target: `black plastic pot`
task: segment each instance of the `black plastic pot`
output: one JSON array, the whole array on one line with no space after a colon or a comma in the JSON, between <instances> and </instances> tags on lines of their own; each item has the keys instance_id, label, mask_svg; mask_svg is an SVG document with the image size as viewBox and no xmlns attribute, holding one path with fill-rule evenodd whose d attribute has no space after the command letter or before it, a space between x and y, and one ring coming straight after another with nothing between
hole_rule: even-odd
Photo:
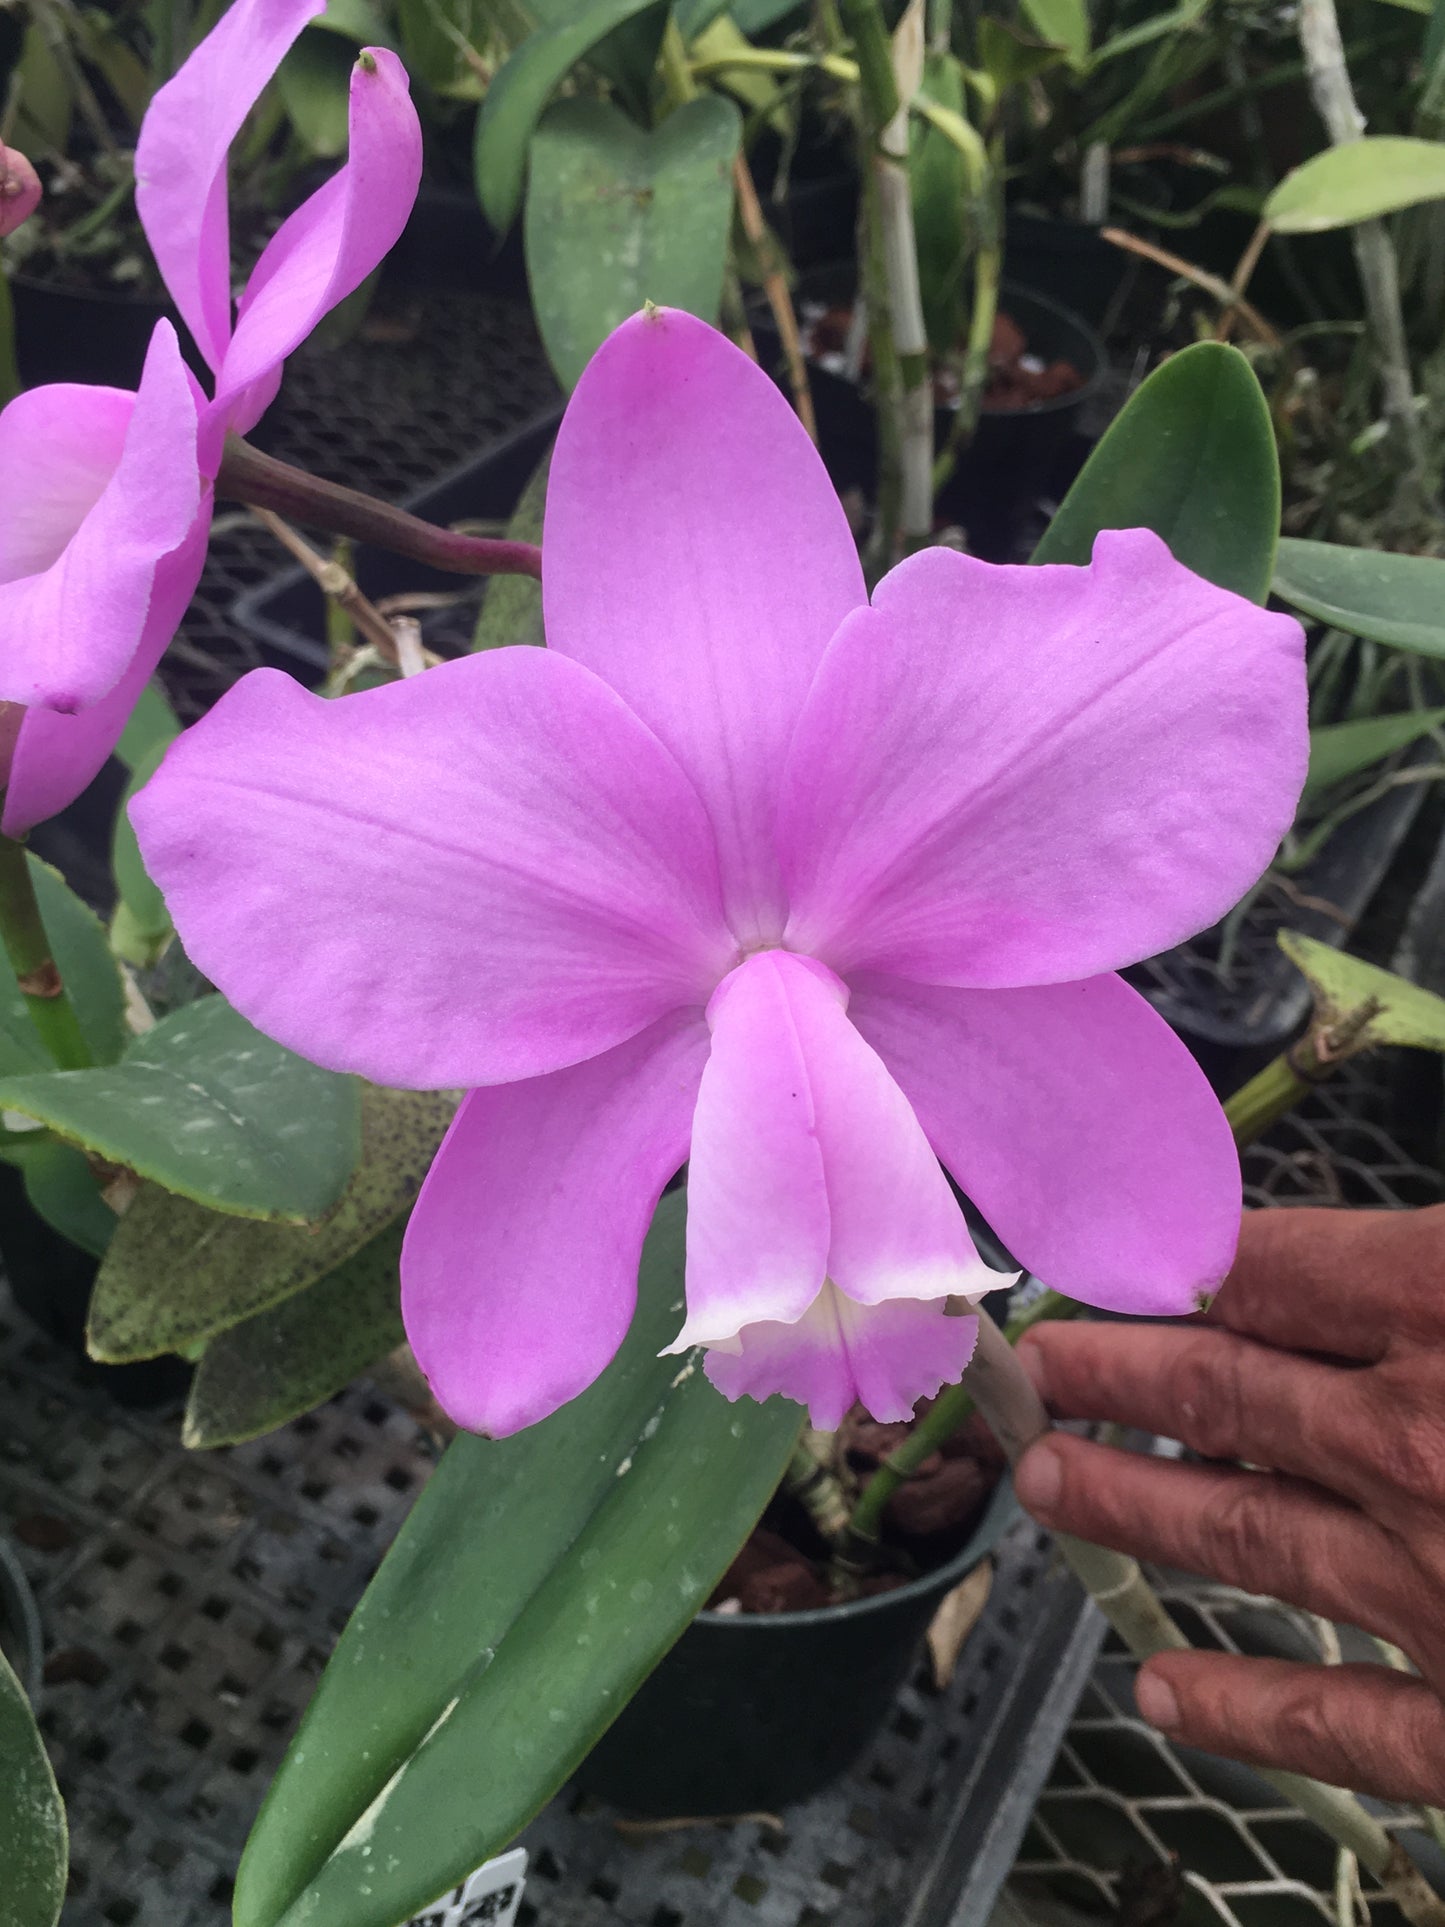
<instances>
[{"instance_id":1,"label":"black plastic pot","mask_svg":"<svg viewBox=\"0 0 1445 1927\"><path fill-rule=\"evenodd\" d=\"M99 1262L54 1230L30 1205L19 1171L0 1162L0 1259L16 1306L77 1361L81 1381L102 1387L122 1405L155 1406L183 1396L193 1368L186 1361L169 1356L127 1365L103 1365L90 1360L85 1349L86 1320Z\"/></svg>"},{"instance_id":2,"label":"black plastic pot","mask_svg":"<svg viewBox=\"0 0 1445 1927\"><path fill-rule=\"evenodd\" d=\"M38 1608L19 1558L7 1540L0 1536L0 1647L32 1705L36 1705L42 1681L43 1633Z\"/></svg>"},{"instance_id":3,"label":"black plastic pot","mask_svg":"<svg viewBox=\"0 0 1445 1927\"><path fill-rule=\"evenodd\" d=\"M503 521L509 517L539 461L556 434L561 414L560 406L544 413L450 474L405 499L401 506L442 526L466 520ZM238 598L231 612L238 625L253 639L265 660L314 685L326 672L325 600L313 579L297 566L280 572ZM367 545L359 545L353 558L353 574L364 593L374 600L406 591L442 591L463 596L459 603L446 609L425 611L420 616L424 644L441 655L461 654L468 648L484 589L483 582L448 574Z\"/></svg>"},{"instance_id":4,"label":"black plastic pot","mask_svg":"<svg viewBox=\"0 0 1445 1927\"><path fill-rule=\"evenodd\" d=\"M890 1711L938 1605L994 1548L1019 1512L1007 1478L996 1490L975 1533L951 1561L895 1591L813 1611L764 1615L701 1613L585 1761L576 1778L583 1788L630 1812L660 1817L773 1811L814 1794L847 1769L873 1738Z\"/></svg>"},{"instance_id":5,"label":"black plastic pot","mask_svg":"<svg viewBox=\"0 0 1445 1927\"><path fill-rule=\"evenodd\" d=\"M27 387L57 382L82 382L133 389L138 385L151 335L157 322L169 311L161 301L107 290L83 291L17 274L11 281L15 320L16 354L21 379Z\"/></svg>"},{"instance_id":6,"label":"black plastic pot","mask_svg":"<svg viewBox=\"0 0 1445 1927\"><path fill-rule=\"evenodd\" d=\"M1048 489L1054 468L1075 436L1083 409L1096 392L1107 365L1102 345L1084 319L1059 303L1013 280L1004 280L999 309L1012 317L1041 361L1068 360L1083 378L1080 388L1023 409L982 409L976 432L936 502L940 519L964 525L972 552L992 561L1011 560L1020 509L1035 495ZM862 386L814 366L809 370L822 456L839 491L873 496L877 475L877 429L872 402ZM841 262L802 275L797 293L798 304L849 305L854 297L856 274L852 262ZM760 314L753 325L760 356L782 385L787 385L780 344L769 323ZM943 448L954 420L951 410L936 410L935 443Z\"/></svg>"},{"instance_id":7,"label":"black plastic pot","mask_svg":"<svg viewBox=\"0 0 1445 1927\"><path fill-rule=\"evenodd\" d=\"M505 237L499 237L481 211L474 187L424 181L403 232L382 267L382 284L400 291L478 292L526 298L527 282L519 223Z\"/></svg>"}]
</instances>

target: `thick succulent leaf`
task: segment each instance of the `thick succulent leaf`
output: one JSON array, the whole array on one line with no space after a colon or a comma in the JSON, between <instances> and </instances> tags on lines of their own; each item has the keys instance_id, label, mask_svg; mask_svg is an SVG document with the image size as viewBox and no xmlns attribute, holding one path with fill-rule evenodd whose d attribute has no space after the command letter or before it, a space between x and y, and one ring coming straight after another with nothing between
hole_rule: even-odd
<instances>
[{"instance_id":1,"label":"thick succulent leaf","mask_svg":"<svg viewBox=\"0 0 1445 1927\"><path fill-rule=\"evenodd\" d=\"M1274 593L1304 614L1355 635L1429 656L1445 657L1445 559L1392 553L1293 538L1281 538L1275 568Z\"/></svg>"},{"instance_id":2,"label":"thick succulent leaf","mask_svg":"<svg viewBox=\"0 0 1445 1927\"><path fill-rule=\"evenodd\" d=\"M546 103L571 69L622 24L656 6L656 0L584 0L584 4L568 6L519 46L492 81L478 116L474 159L477 190L486 217L500 234L511 226L521 202L529 145Z\"/></svg>"},{"instance_id":3,"label":"thick succulent leaf","mask_svg":"<svg viewBox=\"0 0 1445 1927\"><path fill-rule=\"evenodd\" d=\"M646 131L609 103L578 99L561 101L548 111L533 141L524 233L528 274L544 344L560 382L570 390L604 338L648 300L715 321L720 306L732 207L732 165L741 137L741 116L732 102L707 94L672 112L655 131Z\"/></svg>"},{"instance_id":4,"label":"thick succulent leaf","mask_svg":"<svg viewBox=\"0 0 1445 1927\"><path fill-rule=\"evenodd\" d=\"M1325 232L1380 217L1421 202L1445 198L1445 142L1401 136L1369 136L1324 150L1287 174L1264 202L1264 217L1278 233Z\"/></svg>"},{"instance_id":5,"label":"thick succulent leaf","mask_svg":"<svg viewBox=\"0 0 1445 1927\"><path fill-rule=\"evenodd\" d=\"M53 868L32 855L27 858L40 910L56 962L92 1058L99 1065L114 1064L126 1043L124 984L102 924ZM0 947L0 1079L20 1072L53 1070L53 1062L34 1027L7 956Z\"/></svg>"},{"instance_id":6,"label":"thick succulent leaf","mask_svg":"<svg viewBox=\"0 0 1445 1927\"><path fill-rule=\"evenodd\" d=\"M225 1330L208 1344L191 1382L182 1441L191 1448L209 1448L249 1440L284 1424L325 1401L403 1342L398 1267L405 1224L396 1222L329 1273L270 1309Z\"/></svg>"},{"instance_id":7,"label":"thick succulent leaf","mask_svg":"<svg viewBox=\"0 0 1445 1927\"><path fill-rule=\"evenodd\" d=\"M494 576L488 581L471 646L474 651L519 644L542 646L545 642L541 583L531 577L519 574ZM547 484L552 450L550 444L528 481L506 528L506 539L541 544Z\"/></svg>"},{"instance_id":8,"label":"thick succulent leaf","mask_svg":"<svg viewBox=\"0 0 1445 1927\"><path fill-rule=\"evenodd\" d=\"M46 1752L25 1693L3 1653L0 1653L0 1876L0 1922L5 1927L55 1927L63 1902L67 1877L68 1843L65 1813Z\"/></svg>"},{"instance_id":9,"label":"thick succulent leaf","mask_svg":"<svg viewBox=\"0 0 1445 1927\"><path fill-rule=\"evenodd\" d=\"M447 1094L394 1091L366 1086L361 1095L362 1155L337 1205L318 1226L305 1228L222 1214L153 1185L143 1186L124 1215L103 1263L89 1311L88 1347L94 1357L114 1363L187 1349L306 1290L358 1253L410 1208L456 1106Z\"/></svg>"},{"instance_id":10,"label":"thick succulent leaf","mask_svg":"<svg viewBox=\"0 0 1445 1927\"><path fill-rule=\"evenodd\" d=\"M1415 1047L1445 1053L1445 1000L1405 979L1319 940L1286 929L1277 935L1280 946L1308 980L1327 1019L1335 1022L1374 1000L1379 1009L1370 1017L1365 1035L1371 1044Z\"/></svg>"},{"instance_id":11,"label":"thick succulent leaf","mask_svg":"<svg viewBox=\"0 0 1445 1927\"><path fill-rule=\"evenodd\" d=\"M176 1012L133 1041L121 1062L100 1068L0 1078L0 1106L34 1118L91 1153L222 1212L308 1224L334 1207L360 1153L359 1090L355 1081L309 1064L258 1032L217 995Z\"/></svg>"},{"instance_id":12,"label":"thick succulent leaf","mask_svg":"<svg viewBox=\"0 0 1445 1927\"><path fill-rule=\"evenodd\" d=\"M588 1392L548 1420L501 1442L463 1436L450 1447L343 1635L241 1860L235 1900L235 1927L394 1927L507 1843L571 1771L700 1607L780 1479L798 1431L799 1409L785 1402L726 1404L694 1362L656 1356L681 1324L684 1203L679 1193L664 1199L643 1252L639 1310L617 1361ZM566 1280L558 1280L558 1317L566 1317Z\"/></svg>"},{"instance_id":13,"label":"thick succulent leaf","mask_svg":"<svg viewBox=\"0 0 1445 1927\"><path fill-rule=\"evenodd\" d=\"M1096 534L1103 528L1149 527L1167 543L1176 559L1213 582L1262 604L1272 581L1280 511L1280 476L1273 432L1265 399L1248 361L1233 347L1205 341L1172 356L1142 384L1093 451L1034 552L1034 563L1088 563Z\"/></svg>"},{"instance_id":14,"label":"thick succulent leaf","mask_svg":"<svg viewBox=\"0 0 1445 1927\"><path fill-rule=\"evenodd\" d=\"M29 1203L53 1230L97 1259L104 1255L119 1220L101 1195L100 1186L83 1153L74 1146L54 1139L48 1132L37 1130L30 1139L11 1139L0 1146L0 1157L20 1171Z\"/></svg>"},{"instance_id":15,"label":"thick succulent leaf","mask_svg":"<svg viewBox=\"0 0 1445 1927\"><path fill-rule=\"evenodd\" d=\"M1362 772L1435 730L1445 727L1445 708L1371 717L1317 728L1310 732L1310 759L1303 799L1311 802L1332 786Z\"/></svg>"}]
</instances>

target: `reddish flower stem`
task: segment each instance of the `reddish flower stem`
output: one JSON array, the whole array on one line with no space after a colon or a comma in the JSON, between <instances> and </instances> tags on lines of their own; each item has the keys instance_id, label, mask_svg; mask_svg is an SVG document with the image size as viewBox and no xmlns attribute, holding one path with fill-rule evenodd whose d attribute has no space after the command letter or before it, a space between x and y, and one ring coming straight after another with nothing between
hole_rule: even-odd
<instances>
[{"instance_id":1,"label":"reddish flower stem","mask_svg":"<svg viewBox=\"0 0 1445 1927\"><path fill-rule=\"evenodd\" d=\"M469 536L445 529L353 489L331 483L259 451L237 435L228 435L216 487L218 496L268 510L311 527L372 544L445 571L466 575L519 574L541 579L541 549L529 543Z\"/></svg>"}]
</instances>

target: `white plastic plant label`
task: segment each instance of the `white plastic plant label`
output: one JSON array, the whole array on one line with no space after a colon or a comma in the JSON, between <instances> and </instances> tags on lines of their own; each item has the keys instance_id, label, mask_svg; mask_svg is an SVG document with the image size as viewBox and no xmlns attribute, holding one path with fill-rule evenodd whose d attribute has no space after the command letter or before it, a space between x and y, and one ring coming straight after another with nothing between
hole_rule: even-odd
<instances>
[{"instance_id":1,"label":"white plastic plant label","mask_svg":"<svg viewBox=\"0 0 1445 1927\"><path fill-rule=\"evenodd\" d=\"M413 1918L406 1927L514 1927L523 1893L527 1861L526 1849L516 1848L481 1865L464 1883Z\"/></svg>"}]
</instances>

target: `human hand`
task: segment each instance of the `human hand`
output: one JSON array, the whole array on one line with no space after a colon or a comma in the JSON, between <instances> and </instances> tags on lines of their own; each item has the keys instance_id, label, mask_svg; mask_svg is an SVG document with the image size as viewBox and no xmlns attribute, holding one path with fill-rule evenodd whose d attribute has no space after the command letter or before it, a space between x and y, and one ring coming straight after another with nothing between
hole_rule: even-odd
<instances>
[{"instance_id":1,"label":"human hand","mask_svg":"<svg viewBox=\"0 0 1445 1927\"><path fill-rule=\"evenodd\" d=\"M1118 1422L1175 1439L1217 1465L1168 1463L1055 1432L1029 1449L1015 1471L1019 1499L1040 1522L1145 1560L1180 1567L1372 1632L1402 1649L1419 1669L1419 1678L1379 1664L1328 1667L1215 1653L1171 1652L1153 1657L1140 1671L1135 1692L1141 1714L1170 1737L1205 1750L1390 1798L1445 1805L1445 1206L1414 1212L1281 1209L1247 1216L1236 1263L1206 1318L1186 1325L1043 1323L1021 1340L1019 1353L1054 1416Z\"/></svg>"}]
</instances>

